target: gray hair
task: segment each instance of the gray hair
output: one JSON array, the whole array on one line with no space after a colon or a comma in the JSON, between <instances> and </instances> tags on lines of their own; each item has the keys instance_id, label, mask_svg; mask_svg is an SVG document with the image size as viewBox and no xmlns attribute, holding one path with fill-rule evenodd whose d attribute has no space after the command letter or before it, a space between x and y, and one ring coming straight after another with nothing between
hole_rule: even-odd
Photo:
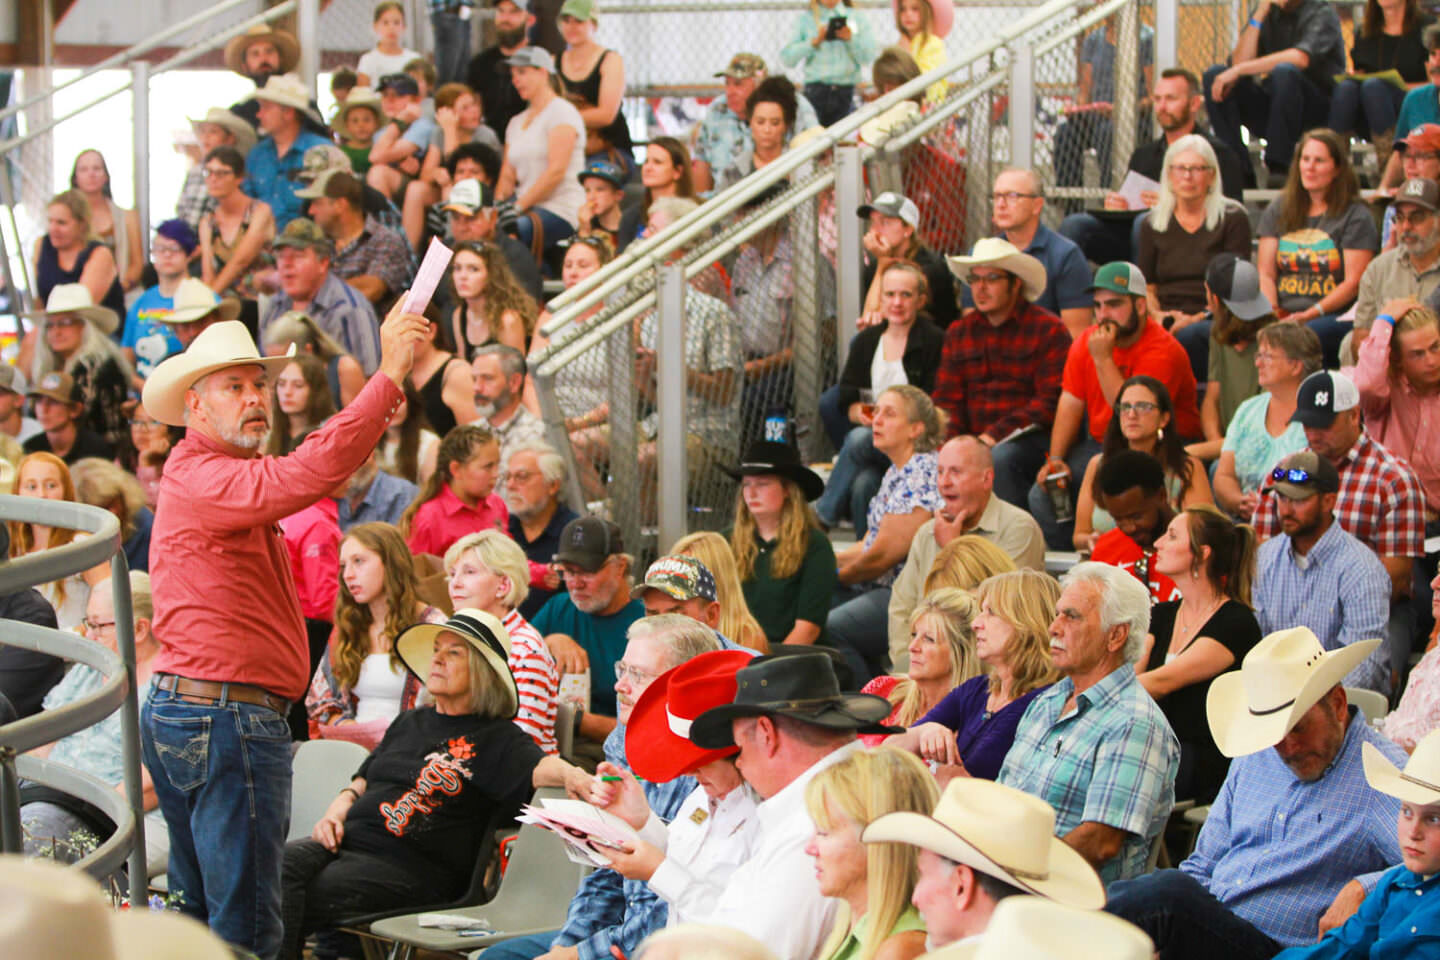
<instances>
[{"instance_id":1,"label":"gray hair","mask_svg":"<svg viewBox=\"0 0 1440 960\"><path fill-rule=\"evenodd\" d=\"M1000 176L1009 173L1017 173L1025 175L1030 180L1030 191L1040 198L1044 198L1044 184L1040 176L1032 169L1012 166L1002 169L996 177L997 182Z\"/></svg>"},{"instance_id":2,"label":"gray hair","mask_svg":"<svg viewBox=\"0 0 1440 960\"><path fill-rule=\"evenodd\" d=\"M472 351L472 360L481 356L495 356L499 358L502 371L506 377L514 375L524 375L526 371L526 363L524 355L517 349L510 345L496 342L483 345Z\"/></svg>"},{"instance_id":3,"label":"gray hair","mask_svg":"<svg viewBox=\"0 0 1440 960\"><path fill-rule=\"evenodd\" d=\"M1151 606L1149 592L1134 575L1119 567L1104 563L1089 561L1076 564L1061 579L1062 588L1077 584L1090 583L1100 587L1100 615L1102 629L1106 632L1122 624L1129 628L1122 654L1126 663L1132 664L1139 659L1150 624Z\"/></svg>"},{"instance_id":4,"label":"gray hair","mask_svg":"<svg viewBox=\"0 0 1440 960\"><path fill-rule=\"evenodd\" d=\"M665 227L671 225L698 207L698 203L695 199L680 197L662 197L655 200L648 209L650 214L658 214L664 219Z\"/></svg>"},{"instance_id":5,"label":"gray hair","mask_svg":"<svg viewBox=\"0 0 1440 960\"><path fill-rule=\"evenodd\" d=\"M668 613L660 615L645 617L634 622L627 631L627 640L651 638L661 641L668 649L668 666L673 668L701 654L720 650L721 646L715 631L706 625L683 614Z\"/></svg>"},{"instance_id":6,"label":"gray hair","mask_svg":"<svg viewBox=\"0 0 1440 960\"><path fill-rule=\"evenodd\" d=\"M31 384L36 383L46 372L59 371L73 374L76 368L83 363L93 379L94 373L108 360L114 360L122 373L127 384L133 381L135 374L133 366L126 358L115 341L100 331L94 322L87 319L83 321L81 344L63 364L49 347L44 332L48 319L47 315L40 322L40 335L36 338L34 355L27 375Z\"/></svg>"},{"instance_id":7,"label":"gray hair","mask_svg":"<svg viewBox=\"0 0 1440 960\"><path fill-rule=\"evenodd\" d=\"M731 960L776 960L776 954L750 935L731 927L690 923L682 923L659 930L644 940L633 955L634 960Z\"/></svg>"},{"instance_id":8,"label":"gray hair","mask_svg":"<svg viewBox=\"0 0 1440 960\"><path fill-rule=\"evenodd\" d=\"M508 689L497 674L496 669L486 657L471 643L467 640L465 644L469 675L469 712L487 718L508 718L513 712L514 706Z\"/></svg>"},{"instance_id":9,"label":"gray hair","mask_svg":"<svg viewBox=\"0 0 1440 960\"><path fill-rule=\"evenodd\" d=\"M154 615L151 582L149 575L143 571L130 571L128 575L130 586L133 621L152 620ZM98 582L91 588L91 592L103 590L108 593L112 592L111 577Z\"/></svg>"},{"instance_id":10,"label":"gray hair","mask_svg":"<svg viewBox=\"0 0 1440 960\"><path fill-rule=\"evenodd\" d=\"M1160 233L1168 229L1176 203L1176 198L1170 183L1169 170L1182 152L1195 152L1214 173L1205 198L1205 228L1212 231L1218 225L1225 211L1222 176L1214 149L1204 137L1193 133L1182 136L1169 146L1164 157L1160 182L1159 199L1149 215L1151 227Z\"/></svg>"},{"instance_id":11,"label":"gray hair","mask_svg":"<svg viewBox=\"0 0 1440 960\"><path fill-rule=\"evenodd\" d=\"M552 445L536 440L520 443L511 449L507 458L507 465L518 454L524 452L532 453L536 458L539 469L547 482L563 484L567 476L567 466L563 456Z\"/></svg>"}]
</instances>

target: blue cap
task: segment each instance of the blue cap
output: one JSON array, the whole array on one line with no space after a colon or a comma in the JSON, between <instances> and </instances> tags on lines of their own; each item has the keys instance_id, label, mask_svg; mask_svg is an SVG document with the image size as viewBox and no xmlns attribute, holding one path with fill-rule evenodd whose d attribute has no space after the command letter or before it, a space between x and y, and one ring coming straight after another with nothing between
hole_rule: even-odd
<instances>
[{"instance_id":1,"label":"blue cap","mask_svg":"<svg viewBox=\"0 0 1440 960\"><path fill-rule=\"evenodd\" d=\"M604 161L593 161L578 174L577 178L582 185L589 178L596 178L604 180L619 188L623 188L625 184L625 177L619 168L614 164Z\"/></svg>"}]
</instances>

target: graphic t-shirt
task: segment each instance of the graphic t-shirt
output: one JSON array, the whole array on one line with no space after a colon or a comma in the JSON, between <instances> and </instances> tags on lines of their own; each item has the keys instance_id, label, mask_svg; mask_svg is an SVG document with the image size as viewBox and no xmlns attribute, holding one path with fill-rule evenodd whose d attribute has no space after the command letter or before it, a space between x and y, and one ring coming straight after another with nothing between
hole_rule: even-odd
<instances>
[{"instance_id":1,"label":"graphic t-shirt","mask_svg":"<svg viewBox=\"0 0 1440 960\"><path fill-rule=\"evenodd\" d=\"M533 795L532 772L545 755L532 739L507 719L485 719L475 715L443 715L431 707L405 711L395 718L378 746L355 774L367 780L366 790L351 807L346 820L343 847L399 860L422 871L442 870L456 884L463 884L471 875L484 830L496 810L508 819Z\"/></svg>"},{"instance_id":2,"label":"graphic t-shirt","mask_svg":"<svg viewBox=\"0 0 1440 960\"><path fill-rule=\"evenodd\" d=\"M1327 214L1309 217L1301 228L1281 234L1279 226L1281 200L1277 199L1268 206L1261 217L1258 228L1259 238L1277 238L1277 290L1281 308L1288 312L1305 310L1323 298L1344 281L1343 251L1347 249L1377 251L1379 247L1378 231L1367 207L1358 201L1337 215Z\"/></svg>"},{"instance_id":3,"label":"graphic t-shirt","mask_svg":"<svg viewBox=\"0 0 1440 960\"><path fill-rule=\"evenodd\" d=\"M162 321L173 312L173 298L161 294L158 286L146 289L135 301L129 309L121 346L134 350L137 374L146 379L157 364L171 354L181 352L182 346L169 325Z\"/></svg>"}]
</instances>

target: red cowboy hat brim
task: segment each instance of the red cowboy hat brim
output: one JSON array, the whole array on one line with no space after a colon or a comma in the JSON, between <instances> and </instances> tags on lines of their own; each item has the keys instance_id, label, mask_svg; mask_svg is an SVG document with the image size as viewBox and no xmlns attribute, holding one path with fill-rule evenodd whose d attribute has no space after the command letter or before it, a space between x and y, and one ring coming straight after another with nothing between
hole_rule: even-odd
<instances>
[{"instance_id":1,"label":"red cowboy hat brim","mask_svg":"<svg viewBox=\"0 0 1440 960\"><path fill-rule=\"evenodd\" d=\"M733 675L753 660L753 653L737 650L721 650L702 655L670 670L653 681L640 696L632 710L626 731L625 744L627 761L635 774L651 782L665 782L690 773L713 761L734 755L739 749L733 745L716 749L701 748L675 730L667 709L671 681L677 672L701 660L708 670ZM733 691L727 700L701 704L693 703L686 706L696 715L733 699Z\"/></svg>"}]
</instances>

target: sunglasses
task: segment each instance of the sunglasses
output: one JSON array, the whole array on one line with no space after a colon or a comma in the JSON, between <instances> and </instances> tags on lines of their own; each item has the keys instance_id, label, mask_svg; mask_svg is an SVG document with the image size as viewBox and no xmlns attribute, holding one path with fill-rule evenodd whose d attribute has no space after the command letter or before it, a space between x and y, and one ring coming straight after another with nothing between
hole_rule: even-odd
<instances>
[{"instance_id":1,"label":"sunglasses","mask_svg":"<svg viewBox=\"0 0 1440 960\"><path fill-rule=\"evenodd\" d=\"M1290 468L1276 467L1271 474L1272 482L1287 482L1297 484L1303 484L1309 482L1313 476L1307 471L1301 468Z\"/></svg>"}]
</instances>

